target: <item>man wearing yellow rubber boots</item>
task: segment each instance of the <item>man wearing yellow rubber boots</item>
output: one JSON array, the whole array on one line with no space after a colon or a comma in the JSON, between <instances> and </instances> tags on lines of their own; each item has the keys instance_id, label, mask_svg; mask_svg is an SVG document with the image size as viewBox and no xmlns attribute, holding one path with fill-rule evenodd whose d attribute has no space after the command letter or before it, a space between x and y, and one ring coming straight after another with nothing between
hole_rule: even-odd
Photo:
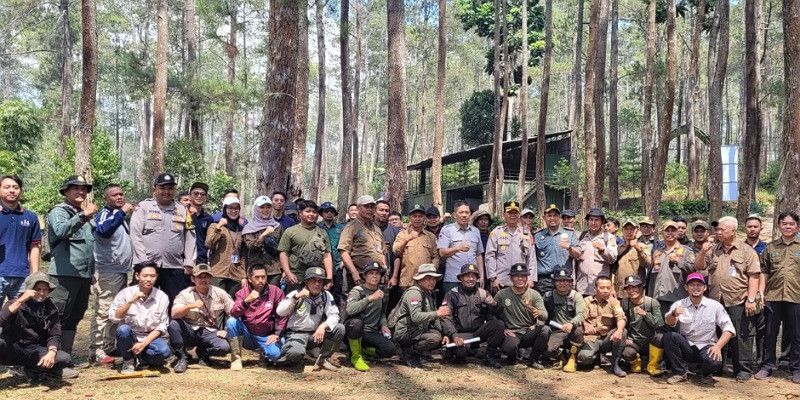
<instances>
[{"instance_id":1,"label":"man wearing yellow rubber boots","mask_svg":"<svg viewBox=\"0 0 800 400\"><path fill-rule=\"evenodd\" d=\"M583 323L585 316L585 303L582 295L573 289L573 280L570 268L560 267L553 272L553 279L555 288L544 295L544 304L549 318L548 323L552 328L545 355L552 359L558 358L562 347L569 349L569 357L563 368L563 372L576 372L576 357L579 349L584 343Z\"/></svg>"},{"instance_id":2,"label":"man wearing yellow rubber boots","mask_svg":"<svg viewBox=\"0 0 800 400\"><path fill-rule=\"evenodd\" d=\"M651 376L658 376L663 372L659 370L659 364L663 356L661 327L665 326L659 302L652 298L644 295L643 281L636 274L625 278L624 289L628 297L621 300L621 306L626 316L628 323L628 334L622 356L631 366L631 372L637 373L641 371L641 355L644 354L645 348L649 349L648 363L646 369Z\"/></svg>"},{"instance_id":3,"label":"man wearing yellow rubber boots","mask_svg":"<svg viewBox=\"0 0 800 400\"><path fill-rule=\"evenodd\" d=\"M384 311L387 298L379 286L380 281L384 271L381 265L373 262L364 267L362 271L364 283L353 288L348 294L346 306L347 317L345 323L346 335L349 343L351 354L350 360L356 370L361 371L366 371L370 369L363 357L362 345L364 350L370 349L373 354L381 358L392 357L395 353L395 344L390 340L391 334L387 324L386 316Z\"/></svg>"}]
</instances>

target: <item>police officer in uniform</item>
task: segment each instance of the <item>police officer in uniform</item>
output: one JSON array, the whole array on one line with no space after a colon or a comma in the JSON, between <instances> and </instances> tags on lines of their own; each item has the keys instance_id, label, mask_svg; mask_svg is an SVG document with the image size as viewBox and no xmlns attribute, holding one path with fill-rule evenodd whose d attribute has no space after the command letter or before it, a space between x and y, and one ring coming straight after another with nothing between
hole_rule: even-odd
<instances>
[{"instance_id":1,"label":"police officer in uniform","mask_svg":"<svg viewBox=\"0 0 800 400\"><path fill-rule=\"evenodd\" d=\"M562 346L569 346L569 357L563 368L563 372L576 372L576 357L579 349L584 343L583 323L585 316L585 303L582 295L573 289L573 280L570 268L561 268L554 270L553 277L555 289L546 293L543 300L549 317L548 325L553 329L548 341L546 355L553 359L558 358Z\"/></svg>"},{"instance_id":2,"label":"police officer in uniform","mask_svg":"<svg viewBox=\"0 0 800 400\"><path fill-rule=\"evenodd\" d=\"M153 184L153 197L140 202L133 213L130 225L134 265L145 263L153 263L158 266L158 276L156 284L168 297L172 301L178 293L190 285L195 245L187 228L187 209L175 201L176 180L170 173L162 173L157 176Z\"/></svg>"},{"instance_id":3,"label":"police officer in uniform","mask_svg":"<svg viewBox=\"0 0 800 400\"><path fill-rule=\"evenodd\" d=\"M553 290L552 274L557 267L572 268L575 260L580 258L582 253L574 230L561 226L561 212L555 204L551 204L544 212L545 227L534 233L538 273L538 278L534 288L542 295Z\"/></svg>"},{"instance_id":4,"label":"police officer in uniform","mask_svg":"<svg viewBox=\"0 0 800 400\"><path fill-rule=\"evenodd\" d=\"M460 284L446 293L442 305L450 308L450 315L444 318L442 322L444 333L456 346L453 351L455 363L465 363L470 346L464 344L464 340L479 337L481 342L487 343L485 362L487 366L494 368L501 368L498 358L499 349L504 339L504 325L502 321L495 318L492 314L497 305L495 301L487 291L478 287L478 281L480 277L477 264L464 264L458 276Z\"/></svg>"},{"instance_id":5,"label":"police officer in uniform","mask_svg":"<svg viewBox=\"0 0 800 400\"><path fill-rule=\"evenodd\" d=\"M496 228L490 233L485 252L485 265L488 278L491 282L491 292L495 293L504 287L511 286L510 270L513 265L519 263L525 263L529 272L528 287L532 287L537 279L537 266L532 241L529 234L525 232L520 221L520 213L519 202L509 201L504 204L504 212L503 216L505 224Z\"/></svg>"}]
</instances>

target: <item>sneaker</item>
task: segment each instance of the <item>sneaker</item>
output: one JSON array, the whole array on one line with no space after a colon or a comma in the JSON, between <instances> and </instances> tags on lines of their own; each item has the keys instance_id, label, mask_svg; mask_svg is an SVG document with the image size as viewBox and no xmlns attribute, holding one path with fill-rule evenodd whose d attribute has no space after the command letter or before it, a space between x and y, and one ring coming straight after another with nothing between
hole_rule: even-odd
<instances>
[{"instance_id":1,"label":"sneaker","mask_svg":"<svg viewBox=\"0 0 800 400\"><path fill-rule=\"evenodd\" d=\"M752 375L750 373L742 371L742 372L737 373L735 378L737 382L745 382L751 379Z\"/></svg>"},{"instance_id":2,"label":"sneaker","mask_svg":"<svg viewBox=\"0 0 800 400\"><path fill-rule=\"evenodd\" d=\"M544 370L545 368L538 358L532 358L528 360L527 365L532 368L536 370Z\"/></svg>"},{"instance_id":3,"label":"sneaker","mask_svg":"<svg viewBox=\"0 0 800 400\"><path fill-rule=\"evenodd\" d=\"M131 374L135 372L135 364L133 359L129 360L124 360L122 366L120 370L120 373L125 374Z\"/></svg>"},{"instance_id":4,"label":"sneaker","mask_svg":"<svg viewBox=\"0 0 800 400\"><path fill-rule=\"evenodd\" d=\"M187 357L183 356L177 360L177 361L172 370L176 373L182 373L186 371L188 367L188 361Z\"/></svg>"},{"instance_id":5,"label":"sneaker","mask_svg":"<svg viewBox=\"0 0 800 400\"><path fill-rule=\"evenodd\" d=\"M676 384L684 382L688 379L686 374L676 374L667 379L667 383L670 384Z\"/></svg>"},{"instance_id":6,"label":"sneaker","mask_svg":"<svg viewBox=\"0 0 800 400\"><path fill-rule=\"evenodd\" d=\"M335 364L330 363L328 359L323 359L325 360L321 360L317 361L316 365L316 369L324 369L330 371L338 371L339 367L334 365Z\"/></svg>"},{"instance_id":7,"label":"sneaker","mask_svg":"<svg viewBox=\"0 0 800 400\"><path fill-rule=\"evenodd\" d=\"M711 375L700 376L700 383L703 385L713 385L716 383L716 379ZM738 381L738 377L737 375L737 379Z\"/></svg>"},{"instance_id":8,"label":"sneaker","mask_svg":"<svg viewBox=\"0 0 800 400\"><path fill-rule=\"evenodd\" d=\"M110 364L114 362L114 357L109 356L105 351L99 349L95 351L94 362L98 364Z\"/></svg>"},{"instance_id":9,"label":"sneaker","mask_svg":"<svg viewBox=\"0 0 800 400\"><path fill-rule=\"evenodd\" d=\"M770 377L771 376L771 372L770 370L766 368L761 368L754 376L754 378L758 380L764 380Z\"/></svg>"},{"instance_id":10,"label":"sneaker","mask_svg":"<svg viewBox=\"0 0 800 400\"><path fill-rule=\"evenodd\" d=\"M60 374L60 378L63 379L74 379L78 377L80 373L76 370L71 368L63 368Z\"/></svg>"}]
</instances>

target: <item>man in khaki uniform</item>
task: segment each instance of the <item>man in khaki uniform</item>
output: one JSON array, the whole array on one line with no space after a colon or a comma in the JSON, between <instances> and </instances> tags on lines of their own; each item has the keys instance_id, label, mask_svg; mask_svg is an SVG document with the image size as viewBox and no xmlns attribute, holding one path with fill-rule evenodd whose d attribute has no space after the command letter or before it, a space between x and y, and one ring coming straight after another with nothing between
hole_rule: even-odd
<instances>
[{"instance_id":1,"label":"man in khaki uniform","mask_svg":"<svg viewBox=\"0 0 800 400\"><path fill-rule=\"evenodd\" d=\"M403 291L413 285L413 276L417 274L418 267L423 264L439 265L439 253L436 244L437 237L425 229L425 209L417 204L409 213L409 227L399 232L394 242L392 250L395 256L401 260L399 269L395 269L389 284L393 286L399 285Z\"/></svg>"},{"instance_id":2,"label":"man in khaki uniform","mask_svg":"<svg viewBox=\"0 0 800 400\"><path fill-rule=\"evenodd\" d=\"M358 215L346 225L341 234L338 249L347 273L347 287L350 288L363 283L359 268L374 262L380 264L386 271L386 256L387 248L382 231L373 221L375 210L375 199L371 196L365 195L357 198Z\"/></svg>"},{"instance_id":3,"label":"man in khaki uniform","mask_svg":"<svg viewBox=\"0 0 800 400\"><path fill-rule=\"evenodd\" d=\"M638 241L636 237L638 230L638 225L633 219L627 219L623 224L622 228L623 236L623 242L618 248L617 268L613 273L615 294L619 299L627 298L627 293L624 289L626 279L631 276L636 276L644 280L646 269L651 265L651 255L645 244Z\"/></svg>"},{"instance_id":4,"label":"man in khaki uniform","mask_svg":"<svg viewBox=\"0 0 800 400\"><path fill-rule=\"evenodd\" d=\"M618 252L615 236L603 231L603 227L606 222L606 218L601 208L591 208L585 217L587 230L581 233L578 240L582 253L582 257L576 264L575 282L576 290L584 296L595 295L594 282L599 275L611 276L611 266L616 260Z\"/></svg>"},{"instance_id":5,"label":"man in khaki uniform","mask_svg":"<svg viewBox=\"0 0 800 400\"><path fill-rule=\"evenodd\" d=\"M612 372L619 377L625 377L626 373L619 367L619 362L626 343L626 317L618 299L611 296L612 286L611 278L606 275L599 275L594 282L595 295L587 297L585 302L586 308L586 316L583 322L584 336L584 343L577 356L578 365L593 366L597 361L597 357L612 349Z\"/></svg>"},{"instance_id":6,"label":"man in khaki uniform","mask_svg":"<svg viewBox=\"0 0 800 400\"><path fill-rule=\"evenodd\" d=\"M697 257L703 261L694 263L698 272L705 268L708 272L708 297L721 303L730 317L737 335L730 341L732 357L733 371L737 381L748 381L752 376L755 358L753 351L757 313L755 302L761 271L760 262L757 254L749 245L736 238L737 220L732 217L724 217L719 220L721 242L713 246L709 243L705 244Z\"/></svg>"}]
</instances>

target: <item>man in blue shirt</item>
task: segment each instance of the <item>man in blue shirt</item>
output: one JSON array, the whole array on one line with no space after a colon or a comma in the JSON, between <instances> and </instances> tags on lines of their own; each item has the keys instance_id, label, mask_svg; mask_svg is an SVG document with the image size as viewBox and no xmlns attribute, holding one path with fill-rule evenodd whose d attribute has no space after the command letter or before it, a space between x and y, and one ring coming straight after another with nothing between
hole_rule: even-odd
<instances>
[{"instance_id":1,"label":"man in blue shirt","mask_svg":"<svg viewBox=\"0 0 800 400\"><path fill-rule=\"evenodd\" d=\"M41 239L41 234L37 216L32 212L21 207L19 202L22 192L22 181L19 177L7 175L0 177L0 308L7 297L9 301L17 298L23 290L23 285L25 278L39 269L39 247Z\"/></svg>"},{"instance_id":2,"label":"man in blue shirt","mask_svg":"<svg viewBox=\"0 0 800 400\"><path fill-rule=\"evenodd\" d=\"M298 223L296 220L286 213L286 201L287 197L285 193L278 191L272 193L271 199L273 207L273 218L280 223L284 230Z\"/></svg>"},{"instance_id":3,"label":"man in blue shirt","mask_svg":"<svg viewBox=\"0 0 800 400\"><path fill-rule=\"evenodd\" d=\"M478 285L481 286L484 281L485 274L483 253L484 249L479 230L474 226L469 224L471 213L469 205L465 202L459 201L455 203L453 212L457 222L444 226L440 231L437 242L437 247L441 258L445 259L444 290L446 292L459 285L458 276L464 264L473 264L477 266L479 275Z\"/></svg>"},{"instance_id":4,"label":"man in blue shirt","mask_svg":"<svg viewBox=\"0 0 800 400\"><path fill-rule=\"evenodd\" d=\"M580 258L582 253L574 230L567 230L561 226L562 217L561 212L555 204L551 204L545 211L544 216L546 227L534 233L537 264L538 279L533 288L542 295L554 289L552 275L555 269L563 267L569 270L573 270L573 261Z\"/></svg>"}]
</instances>

